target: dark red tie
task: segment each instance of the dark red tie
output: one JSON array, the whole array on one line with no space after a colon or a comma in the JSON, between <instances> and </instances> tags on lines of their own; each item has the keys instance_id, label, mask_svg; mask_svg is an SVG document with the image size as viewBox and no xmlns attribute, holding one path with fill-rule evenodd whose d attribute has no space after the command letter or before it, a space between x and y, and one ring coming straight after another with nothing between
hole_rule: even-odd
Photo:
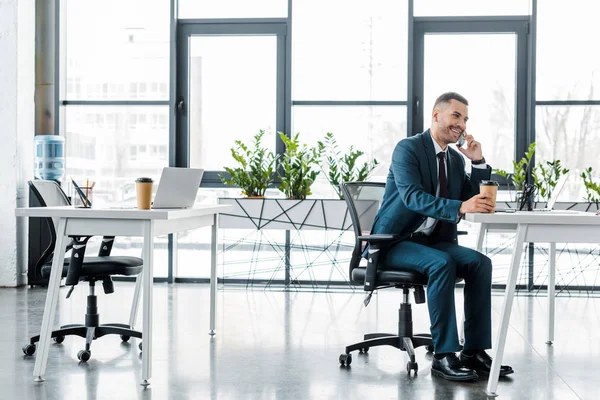
<instances>
[{"instance_id":1,"label":"dark red tie","mask_svg":"<svg viewBox=\"0 0 600 400\"><path fill-rule=\"evenodd\" d=\"M448 198L448 188L446 171L445 162L445 152L441 152L437 154L439 165L439 184L440 188L439 193L439 197Z\"/></svg>"}]
</instances>

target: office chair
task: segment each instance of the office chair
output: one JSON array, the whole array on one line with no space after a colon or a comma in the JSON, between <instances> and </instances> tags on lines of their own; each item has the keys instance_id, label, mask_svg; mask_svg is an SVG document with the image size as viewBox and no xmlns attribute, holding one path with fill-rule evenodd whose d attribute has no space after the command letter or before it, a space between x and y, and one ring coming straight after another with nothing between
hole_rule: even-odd
<instances>
[{"instance_id":1,"label":"office chair","mask_svg":"<svg viewBox=\"0 0 600 400\"><path fill-rule=\"evenodd\" d=\"M86 338L85 349L78 352L78 360L85 362L91 358L91 341L109 334L119 334L122 341L127 342L131 337L142 338L142 333L131 329L131 325L114 323L100 325L95 292L95 283L101 280L105 294L114 293L114 287L111 277L117 275L133 276L141 273L143 261L139 257L110 256L114 237L104 237L97 257L84 257L86 245L90 237L71 237L71 242L67 247L67 251L72 250L70 259L65 259L61 276L66 279L66 285L72 285L67 297L68 298L80 279L89 282L89 294L87 298L87 306L84 325L78 324L65 325L52 332L52 337L57 344L63 343L65 336L74 335ZM66 206L71 204L69 200L59 185L55 181L40 180L28 181L32 192L42 206ZM56 240L56 234L57 218L45 218L51 234L51 242L35 265L36 273L47 279L50 275L54 248ZM29 356L34 355L40 336L32 336L29 343L22 347L24 354ZM137 289L134 295L134 307L137 308L139 292ZM136 311L132 309L132 316ZM142 347L140 342L140 351Z\"/></svg>"},{"instance_id":2,"label":"office chair","mask_svg":"<svg viewBox=\"0 0 600 400\"><path fill-rule=\"evenodd\" d=\"M429 353L434 350L431 334L413 334L412 311L409 299L409 290L414 289L415 303L420 304L425 302L425 296L424 287L427 283L427 276L410 270L387 269L382 265L383 261L379 259L379 250L383 250L398 240L401 236L393 234L369 234L384 195L385 183L365 182L348 182L340 185L352 221L356 239L350 262L349 273L351 282L362 285L368 293L364 303L368 306L373 290L392 287L403 290L403 300L399 309L398 334L386 333L373 333L365 334L363 341L347 346L344 353L340 355L339 361L342 366L349 366L352 361L351 352L357 350L361 353L366 353L371 347L389 345L407 352L410 359L405 367L410 375L412 369L416 374L419 366L415 360L415 349L424 345ZM369 259L366 267L359 266L366 243L369 243Z\"/></svg>"}]
</instances>

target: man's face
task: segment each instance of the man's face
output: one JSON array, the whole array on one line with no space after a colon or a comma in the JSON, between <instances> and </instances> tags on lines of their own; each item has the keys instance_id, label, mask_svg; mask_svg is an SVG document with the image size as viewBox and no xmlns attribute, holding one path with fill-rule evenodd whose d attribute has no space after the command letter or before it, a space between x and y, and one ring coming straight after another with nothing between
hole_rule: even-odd
<instances>
[{"instance_id":1,"label":"man's face","mask_svg":"<svg viewBox=\"0 0 600 400\"><path fill-rule=\"evenodd\" d=\"M432 127L436 135L437 139L442 141L447 144L456 143L466 129L466 125L468 118L468 106L454 99L447 103L441 103L433 110L432 117Z\"/></svg>"}]
</instances>

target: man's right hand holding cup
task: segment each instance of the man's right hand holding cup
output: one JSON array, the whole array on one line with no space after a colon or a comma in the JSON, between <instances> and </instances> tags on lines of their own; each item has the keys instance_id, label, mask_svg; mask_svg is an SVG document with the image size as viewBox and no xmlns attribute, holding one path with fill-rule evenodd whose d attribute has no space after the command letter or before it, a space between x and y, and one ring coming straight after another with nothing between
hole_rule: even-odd
<instances>
[{"instance_id":1,"label":"man's right hand holding cup","mask_svg":"<svg viewBox=\"0 0 600 400\"><path fill-rule=\"evenodd\" d=\"M459 212L460 214L473 213L493 213L495 208L495 196L488 192L484 192L474 196L468 200L463 202L460 207Z\"/></svg>"}]
</instances>

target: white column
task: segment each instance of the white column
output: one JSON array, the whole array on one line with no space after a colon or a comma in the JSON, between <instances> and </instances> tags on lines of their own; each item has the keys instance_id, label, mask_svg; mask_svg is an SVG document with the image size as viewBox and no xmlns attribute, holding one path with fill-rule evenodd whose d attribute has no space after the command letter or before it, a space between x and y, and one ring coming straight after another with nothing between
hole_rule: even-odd
<instances>
[{"instance_id":1,"label":"white column","mask_svg":"<svg viewBox=\"0 0 600 400\"><path fill-rule=\"evenodd\" d=\"M26 284L27 262L27 219L16 220L15 207L28 205L27 180L33 177L34 100L35 66L34 54L35 50L35 0L0 0L0 52L2 60L0 70L0 140L1 145L0 152L0 219L4 223L0 233L0 286L16 286Z\"/></svg>"}]
</instances>

